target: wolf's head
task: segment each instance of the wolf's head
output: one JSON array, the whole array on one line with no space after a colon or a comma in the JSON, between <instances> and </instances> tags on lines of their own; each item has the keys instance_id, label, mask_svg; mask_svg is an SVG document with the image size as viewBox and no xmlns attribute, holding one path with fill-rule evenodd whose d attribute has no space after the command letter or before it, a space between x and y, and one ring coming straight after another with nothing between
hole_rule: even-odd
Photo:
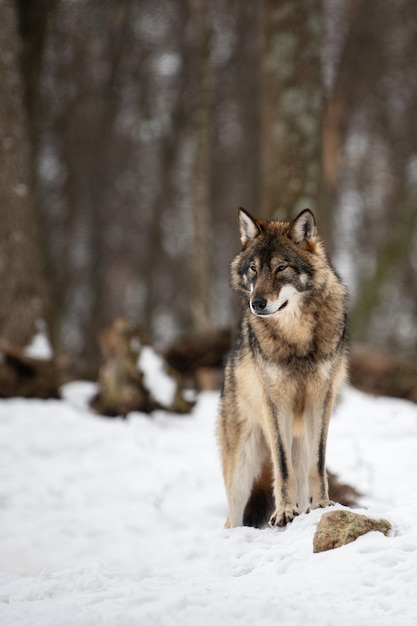
<instances>
[{"instance_id":1,"label":"wolf's head","mask_svg":"<svg viewBox=\"0 0 417 626\"><path fill-rule=\"evenodd\" d=\"M260 317L267 317L281 314L285 309L289 310L299 302L313 287L315 257L321 253L321 247L318 243L315 217L309 209L303 210L293 222L264 221L253 217L241 207L239 211L240 233L242 249L232 263L232 287L248 298L249 305L253 314Z\"/></svg>"}]
</instances>

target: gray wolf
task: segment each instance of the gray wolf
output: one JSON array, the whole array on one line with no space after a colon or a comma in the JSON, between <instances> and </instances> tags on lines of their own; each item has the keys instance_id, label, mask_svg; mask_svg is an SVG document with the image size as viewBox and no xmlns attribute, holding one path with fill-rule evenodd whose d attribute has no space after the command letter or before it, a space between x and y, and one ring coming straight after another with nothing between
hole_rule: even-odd
<instances>
[{"instance_id":1,"label":"gray wolf","mask_svg":"<svg viewBox=\"0 0 417 626\"><path fill-rule=\"evenodd\" d=\"M226 363L217 430L229 510L225 528L244 525L262 527L269 521L269 526L284 526L300 513L330 504L325 463L328 428L334 403L346 375L347 349L347 292L329 261L317 233L315 217L307 208L292 222L266 221L252 217L246 210L239 209L241 249L231 264L231 285L241 296L241 319L234 345Z\"/></svg>"}]
</instances>

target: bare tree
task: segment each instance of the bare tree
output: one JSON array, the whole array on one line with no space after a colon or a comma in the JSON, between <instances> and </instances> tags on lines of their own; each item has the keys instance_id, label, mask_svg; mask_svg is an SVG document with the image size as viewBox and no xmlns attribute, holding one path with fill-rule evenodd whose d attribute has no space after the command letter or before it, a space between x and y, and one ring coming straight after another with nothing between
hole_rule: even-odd
<instances>
[{"instance_id":1,"label":"bare tree","mask_svg":"<svg viewBox=\"0 0 417 626\"><path fill-rule=\"evenodd\" d=\"M417 186L416 167L417 139L415 120L417 101L417 82L413 68L416 62L417 8L415 4L402 0L393 5L364 0L347 4L346 33L327 110L325 139L326 153L325 182L329 193L327 201L337 208L338 219L331 225L333 236L337 241L352 287L352 332L354 339L381 347L392 346L409 349L416 345L417 331L415 324L415 260L417 241Z\"/></svg>"},{"instance_id":2,"label":"bare tree","mask_svg":"<svg viewBox=\"0 0 417 626\"><path fill-rule=\"evenodd\" d=\"M192 192L191 196L193 223L192 278L193 296L192 304L193 308L193 325L195 330L204 332L210 330L211 324L211 290L210 233L209 204L210 180L210 123L212 82L210 62L210 27L208 21L206 0L190 0L190 12L194 35L195 57L196 62L195 101L191 124L194 137L194 165L192 177Z\"/></svg>"},{"instance_id":3,"label":"bare tree","mask_svg":"<svg viewBox=\"0 0 417 626\"><path fill-rule=\"evenodd\" d=\"M183 331L229 325L233 312L229 286L228 264L238 246L236 214L239 205L265 217L289 217L307 205L317 212L321 236L353 288L353 320L357 338L381 341L385 334L395 343L400 328L412 328L416 309L415 162L416 147L415 6L407 0L382 5L375 0L299 0L252 0L246 3L233 0L155 0L69 3L52 0L15 0L20 12L27 108L30 112L29 133L23 105L24 91L20 74L10 82L11 65L18 63L19 53L5 19L1 25L2 48L0 122L2 140L1 193L20 208L1 212L2 233L30 232L31 245L3 244L0 251L2 283L19 267L42 268L38 247L48 253L48 279L53 283L53 317L60 350L91 360L96 356L95 334L119 315L138 320L161 343ZM11 302L16 303L22 291L40 293L35 280L29 280L22 269L20 278L3 289L0 319L5 330ZM36 151L42 230L36 220L29 136ZM330 37L337 47L336 53L322 51ZM326 53L331 60L331 81L325 74ZM16 15L13 2L3 0L4 9ZM6 102L13 96L20 104L9 109ZM19 141L12 141L16 128L20 128ZM35 245L40 229L43 243ZM16 174L18 153L21 176Z\"/></svg>"},{"instance_id":4,"label":"bare tree","mask_svg":"<svg viewBox=\"0 0 417 626\"><path fill-rule=\"evenodd\" d=\"M283 217L292 215L296 211L308 207L314 210L318 208L321 171L321 145L323 98L320 61L321 41L323 29L321 5L320 0L302 0L296 3L291 0L265 0L263 11L262 93L262 212L265 217L272 217L280 209Z\"/></svg>"},{"instance_id":5,"label":"bare tree","mask_svg":"<svg viewBox=\"0 0 417 626\"><path fill-rule=\"evenodd\" d=\"M33 159L28 122L24 105L24 83L22 79L17 9L14 0L0 0L0 12L2 17L0 25L0 106L0 144L1 148L0 173L0 275L1 284L0 303L0 318L1 338L17 345L25 345L35 333L37 321L47 319L47 293L40 239L40 230L35 193Z\"/></svg>"}]
</instances>

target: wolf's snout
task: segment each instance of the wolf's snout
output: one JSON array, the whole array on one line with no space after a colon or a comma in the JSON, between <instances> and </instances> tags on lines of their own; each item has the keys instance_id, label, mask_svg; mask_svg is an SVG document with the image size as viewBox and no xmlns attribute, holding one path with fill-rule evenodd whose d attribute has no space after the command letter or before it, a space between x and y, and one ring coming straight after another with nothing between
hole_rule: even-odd
<instances>
[{"instance_id":1,"label":"wolf's snout","mask_svg":"<svg viewBox=\"0 0 417 626\"><path fill-rule=\"evenodd\" d=\"M254 297L251 302L251 306L252 310L256 313L262 313L265 309L267 305L267 301L263 298L259 297Z\"/></svg>"}]
</instances>

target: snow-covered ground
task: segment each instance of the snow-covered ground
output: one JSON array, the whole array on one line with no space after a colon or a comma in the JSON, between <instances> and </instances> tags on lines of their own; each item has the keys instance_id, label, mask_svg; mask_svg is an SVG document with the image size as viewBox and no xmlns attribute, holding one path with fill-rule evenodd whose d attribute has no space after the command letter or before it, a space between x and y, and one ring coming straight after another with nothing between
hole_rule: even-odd
<instances>
[{"instance_id":1,"label":"snow-covered ground","mask_svg":"<svg viewBox=\"0 0 417 626\"><path fill-rule=\"evenodd\" d=\"M85 405L92 388L84 382L66 386L64 401L0 400L0 625L15 626L213 626L277 625L402 626L417 625L417 406L400 401L370 397L346 388L330 426L328 467L364 493L363 504L370 516L388 518L395 530L389 538L373 532L340 549L313 555L312 540L322 510L298 517L287 529L223 529L226 504L214 432L218 394L201 394L192 416L130 414L128 421L103 419L89 412Z\"/></svg>"}]
</instances>

